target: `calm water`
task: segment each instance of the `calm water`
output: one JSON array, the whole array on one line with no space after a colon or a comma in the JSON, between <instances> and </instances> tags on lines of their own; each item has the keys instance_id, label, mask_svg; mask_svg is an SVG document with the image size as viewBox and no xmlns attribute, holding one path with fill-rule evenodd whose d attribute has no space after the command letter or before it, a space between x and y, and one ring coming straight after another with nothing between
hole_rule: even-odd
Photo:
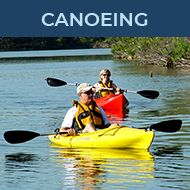
<instances>
[{"instance_id":1,"label":"calm water","mask_svg":"<svg viewBox=\"0 0 190 190\"><path fill-rule=\"evenodd\" d=\"M182 70L168 70L164 68L145 66L140 67L130 63L110 60L96 60L47 60L43 61L33 60L28 61L20 60L16 62L0 63L0 79L1 83L0 88L0 146L1 150L0 159L0 189L5 190L36 189L34 190L51 189L57 190L64 189L131 189L162 189L166 190L173 189L187 190L190 189L190 118L190 71ZM60 78L68 82L75 82L79 83L84 82L95 83L98 79L98 74L101 68L110 68L115 83L122 87L131 90L138 90L151 89L160 91L160 97L155 100L149 100L137 94L126 93L126 95L130 103L129 108L129 112L124 121L117 121L130 126L137 127L147 126L168 119L183 119L183 128L178 133L167 133L157 132L153 143L149 151L109 150L77 150L59 149L51 145L46 137L40 137L25 143L14 145L7 144L3 137L3 133L8 130L19 129L31 130L41 133L51 133L55 128L59 127L67 110L71 105L72 98L76 100L75 87L71 86L66 86L58 88L49 87L44 79L48 77ZM153 71L153 78L148 74Z\"/></svg>"}]
</instances>

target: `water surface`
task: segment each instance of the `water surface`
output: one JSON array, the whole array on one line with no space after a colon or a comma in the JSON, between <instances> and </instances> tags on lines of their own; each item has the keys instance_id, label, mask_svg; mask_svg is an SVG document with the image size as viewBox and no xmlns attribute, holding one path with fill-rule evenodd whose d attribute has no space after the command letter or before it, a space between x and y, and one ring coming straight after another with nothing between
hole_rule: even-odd
<instances>
[{"instance_id":1,"label":"water surface","mask_svg":"<svg viewBox=\"0 0 190 190\"><path fill-rule=\"evenodd\" d=\"M123 61L116 61L109 59L101 59L95 59L91 60L87 59L60 60L58 59L34 60L19 60L10 62L2 62L0 65L0 127L0 144L1 152L0 163L1 167L0 174L0 189L8 190L12 189L17 190L29 188L37 190L46 189L113 189L169 189L190 189L190 140L189 136L190 132L189 128L190 124L190 78L189 71L183 70L171 70L154 66L140 66ZM8 130L18 129L30 130L42 133L51 133L55 128L59 127L66 112L72 105L71 100L77 99L76 92L76 88L72 86L66 86L58 88L49 87L44 79L48 77L53 77L62 79L68 82L80 83L84 82L95 83L98 79L99 70L103 68L110 68L114 82L124 89L135 90L142 90L147 89L158 90L160 93L159 99L153 100L147 99L137 94L125 93L129 101L129 112L123 121L117 121L132 127L140 127L149 126L154 123L169 119L183 119L183 128L178 133L168 133L156 132L154 141L149 151L113 150L83 150L77 149L73 150L56 148L51 145L46 137L40 137L25 143L14 145L7 144L3 137L3 133ZM150 78L150 72L154 74Z\"/></svg>"}]
</instances>

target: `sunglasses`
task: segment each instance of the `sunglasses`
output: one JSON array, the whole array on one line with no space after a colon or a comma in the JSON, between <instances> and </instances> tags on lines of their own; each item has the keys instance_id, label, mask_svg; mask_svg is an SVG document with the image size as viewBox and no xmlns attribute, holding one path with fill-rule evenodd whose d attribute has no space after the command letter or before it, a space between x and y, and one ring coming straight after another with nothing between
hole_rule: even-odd
<instances>
[{"instance_id":1,"label":"sunglasses","mask_svg":"<svg viewBox=\"0 0 190 190\"><path fill-rule=\"evenodd\" d=\"M84 94L91 95L93 94L93 91L91 90L84 92Z\"/></svg>"},{"instance_id":2,"label":"sunglasses","mask_svg":"<svg viewBox=\"0 0 190 190\"><path fill-rule=\"evenodd\" d=\"M102 76L106 76L110 77L110 75L108 74L102 74Z\"/></svg>"}]
</instances>

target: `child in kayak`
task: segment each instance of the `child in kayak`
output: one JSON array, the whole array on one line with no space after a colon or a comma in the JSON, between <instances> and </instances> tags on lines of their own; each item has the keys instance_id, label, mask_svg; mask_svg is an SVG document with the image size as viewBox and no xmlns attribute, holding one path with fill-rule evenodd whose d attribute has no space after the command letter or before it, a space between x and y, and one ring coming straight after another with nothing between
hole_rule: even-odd
<instances>
[{"instance_id":1,"label":"child in kayak","mask_svg":"<svg viewBox=\"0 0 190 190\"><path fill-rule=\"evenodd\" d=\"M106 69L102 69L100 72L99 77L100 75L100 81L95 84L94 86L95 90L95 94L94 97L97 98L103 97L111 94L119 94L121 93L121 89L114 84L112 80L110 80L111 74L110 70Z\"/></svg>"},{"instance_id":2,"label":"child in kayak","mask_svg":"<svg viewBox=\"0 0 190 190\"><path fill-rule=\"evenodd\" d=\"M68 132L68 135L75 135L78 133L82 132L82 133L95 131L97 128L101 129L109 127L111 125L104 111L101 107L96 105L95 101L93 99L93 86L92 86L87 83L81 83L77 88L77 93L80 99L80 102L76 101L74 101L74 106L68 110L60 128L60 132ZM114 124L112 125L116 125L118 124Z\"/></svg>"}]
</instances>

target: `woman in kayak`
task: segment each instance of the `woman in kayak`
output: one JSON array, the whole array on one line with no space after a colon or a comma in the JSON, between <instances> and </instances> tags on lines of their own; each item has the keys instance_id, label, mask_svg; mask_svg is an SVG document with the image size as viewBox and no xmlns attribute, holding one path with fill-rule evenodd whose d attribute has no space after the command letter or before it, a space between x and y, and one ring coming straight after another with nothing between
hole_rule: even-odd
<instances>
[{"instance_id":1,"label":"woman in kayak","mask_svg":"<svg viewBox=\"0 0 190 190\"><path fill-rule=\"evenodd\" d=\"M77 93L80 99L80 102L76 101L73 102L74 106L68 110L60 128L60 132L68 132L69 135L76 135L76 134L81 132L83 133L88 132L92 132L99 128L101 129L109 127L111 125L106 116L105 113L101 107L96 105L95 101L93 99L93 89L92 91L93 86L92 86L87 83L81 83L77 88ZM118 124L114 124L112 125L116 125Z\"/></svg>"},{"instance_id":2,"label":"woman in kayak","mask_svg":"<svg viewBox=\"0 0 190 190\"><path fill-rule=\"evenodd\" d=\"M94 85L95 89L95 98L103 97L111 94L119 94L121 93L121 89L114 84L112 80L110 80L111 74L110 70L106 69L102 69L100 72L99 77L100 75L100 81L98 82Z\"/></svg>"}]
</instances>

